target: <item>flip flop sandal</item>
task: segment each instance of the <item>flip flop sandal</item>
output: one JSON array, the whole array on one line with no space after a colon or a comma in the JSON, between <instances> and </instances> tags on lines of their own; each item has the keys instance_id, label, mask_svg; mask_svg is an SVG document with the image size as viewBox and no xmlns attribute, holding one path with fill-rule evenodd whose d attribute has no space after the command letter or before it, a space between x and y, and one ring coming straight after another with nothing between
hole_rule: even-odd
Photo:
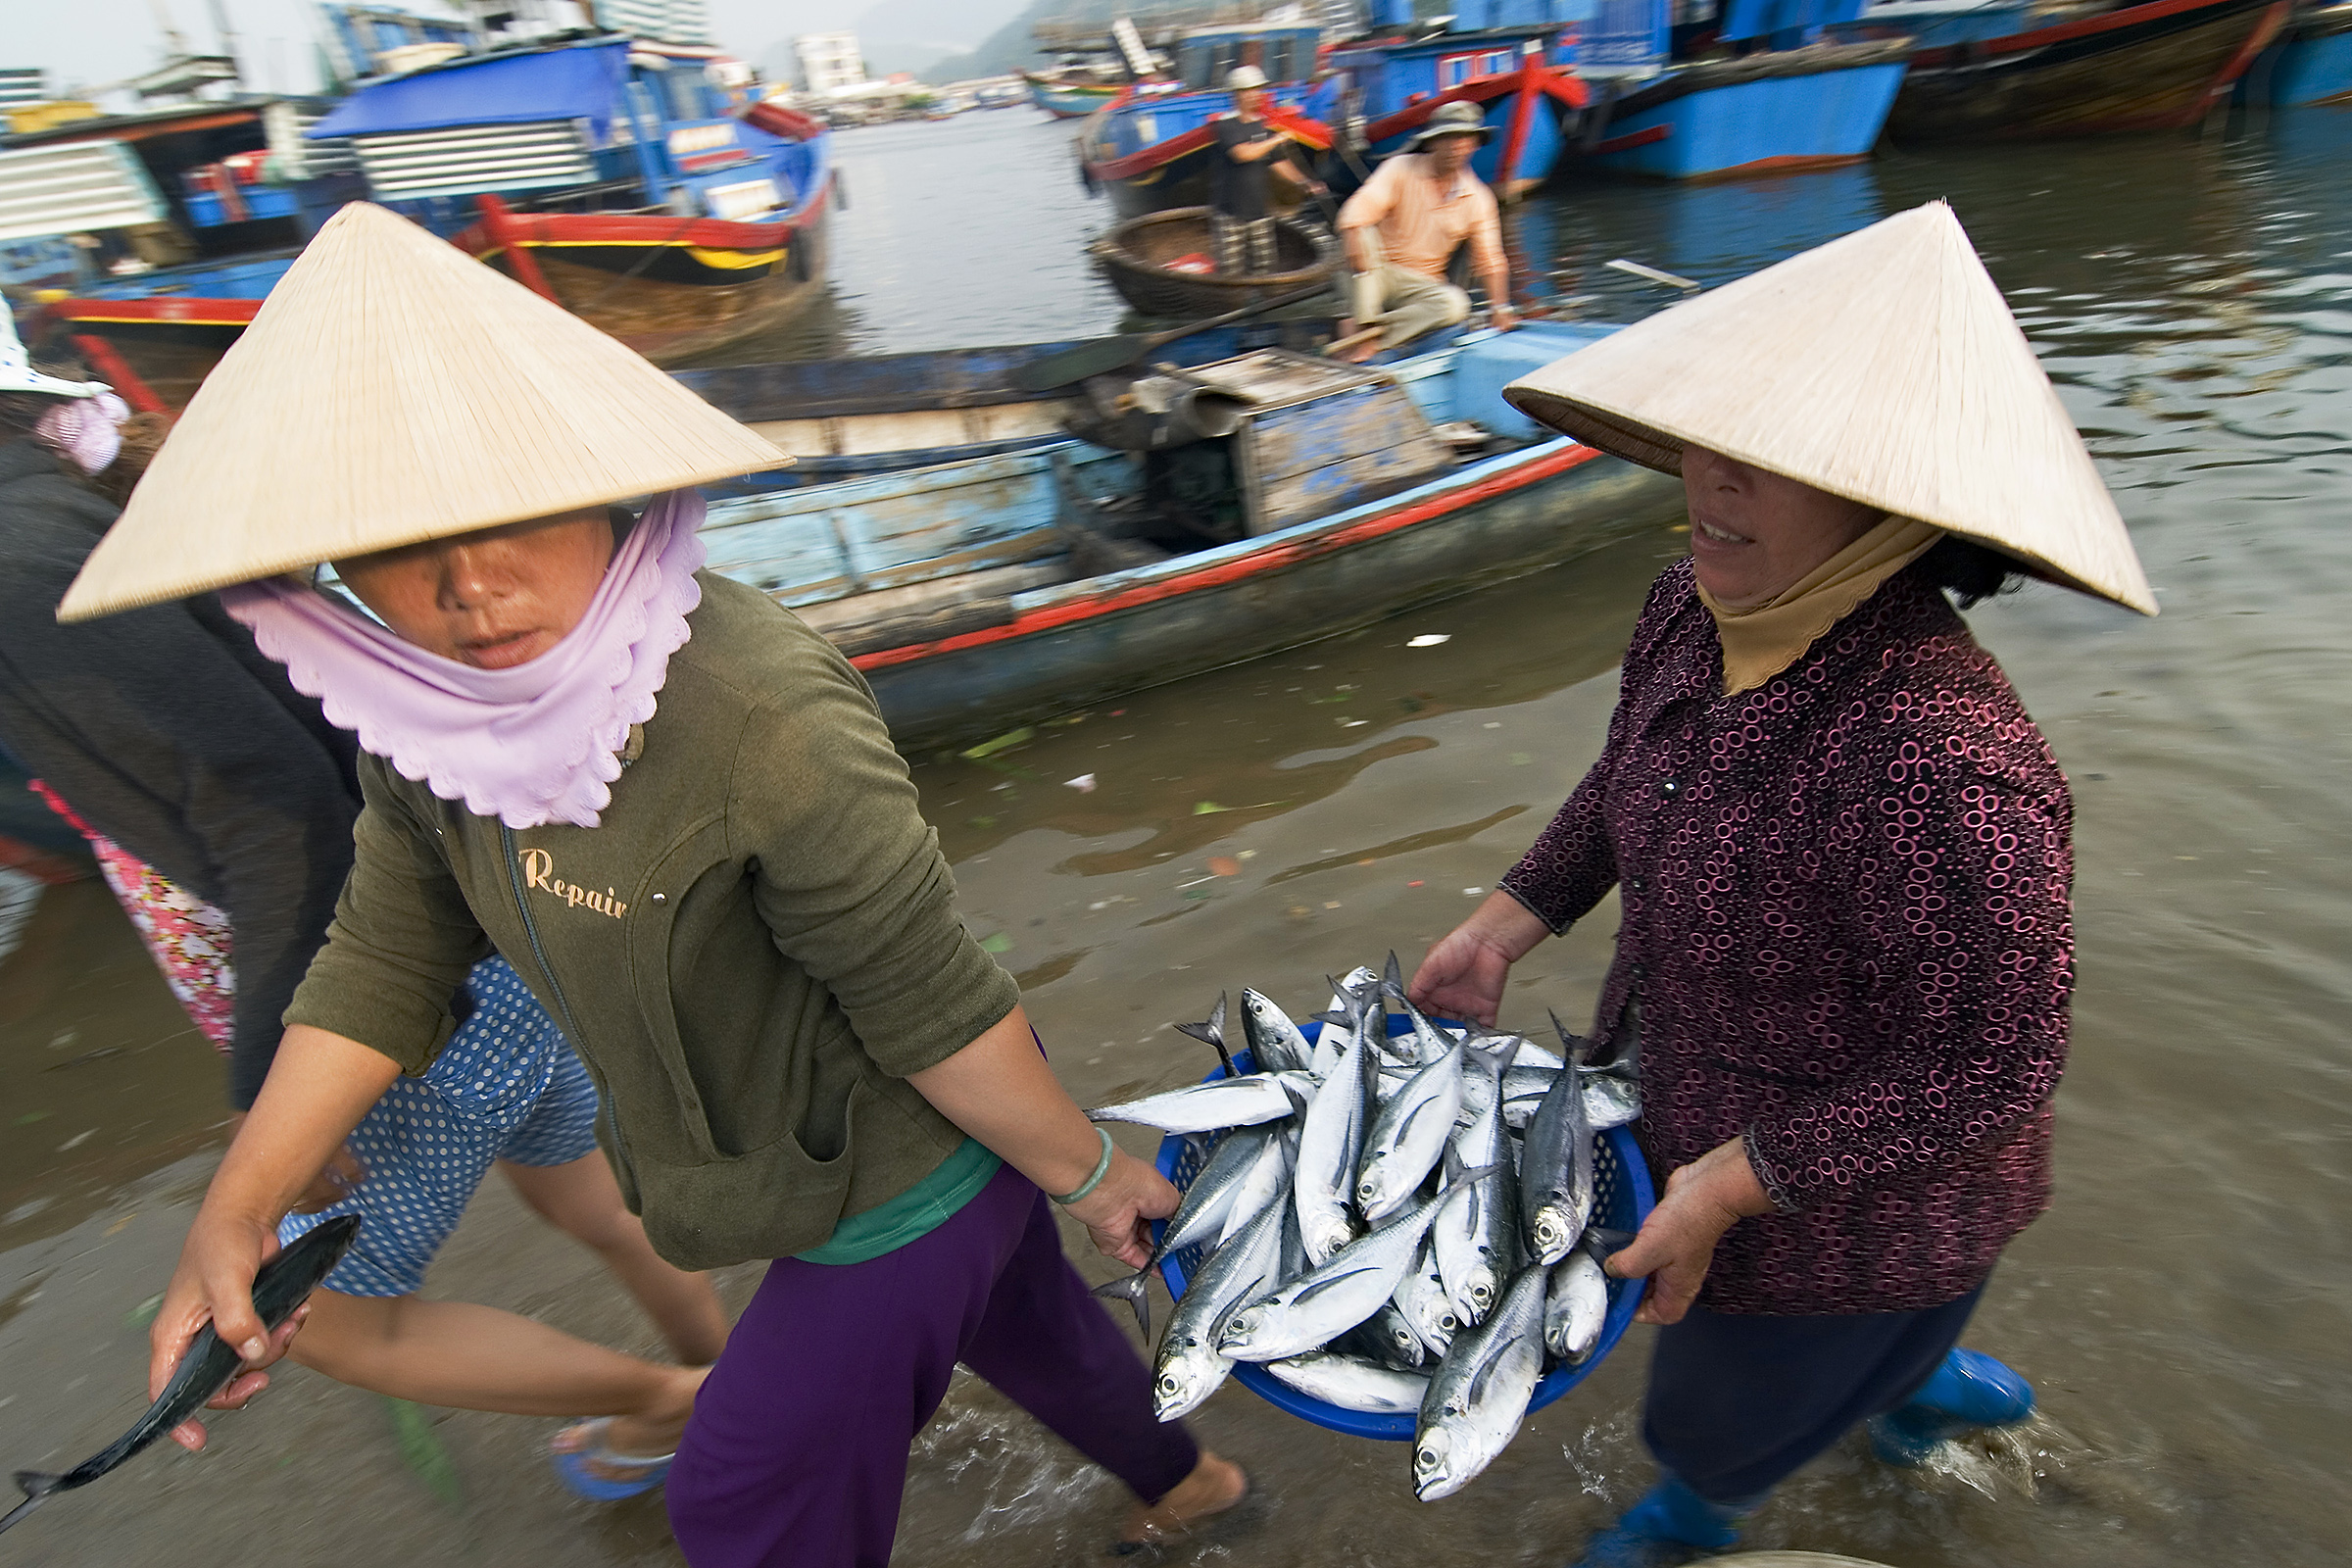
<instances>
[{"instance_id":1,"label":"flip flop sandal","mask_svg":"<svg viewBox=\"0 0 2352 1568\"><path fill-rule=\"evenodd\" d=\"M550 1447L551 1460L561 1480L574 1493L591 1500L612 1501L635 1496L663 1484L675 1453L653 1456L615 1453L604 1440L612 1418L606 1417L578 1423L565 1431L582 1433L586 1440L581 1448L568 1450ZM591 1464L637 1472L632 1480L615 1480L593 1472Z\"/></svg>"}]
</instances>

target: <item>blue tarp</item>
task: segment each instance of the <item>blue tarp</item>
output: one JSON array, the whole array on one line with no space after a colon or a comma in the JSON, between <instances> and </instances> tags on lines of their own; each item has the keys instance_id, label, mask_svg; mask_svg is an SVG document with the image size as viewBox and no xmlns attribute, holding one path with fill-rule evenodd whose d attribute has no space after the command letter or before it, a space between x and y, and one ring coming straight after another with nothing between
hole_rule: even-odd
<instances>
[{"instance_id":1,"label":"blue tarp","mask_svg":"<svg viewBox=\"0 0 2352 1568\"><path fill-rule=\"evenodd\" d=\"M1793 47L1808 40L1821 25L1854 21L1862 9L1862 0L1726 0L1719 34L1725 42L1773 35L1773 47Z\"/></svg>"},{"instance_id":2,"label":"blue tarp","mask_svg":"<svg viewBox=\"0 0 2352 1568\"><path fill-rule=\"evenodd\" d=\"M323 138L418 131L478 124L582 120L590 122L590 143L603 145L614 115L621 114L629 45L624 38L448 66L365 86L306 130L307 137Z\"/></svg>"}]
</instances>

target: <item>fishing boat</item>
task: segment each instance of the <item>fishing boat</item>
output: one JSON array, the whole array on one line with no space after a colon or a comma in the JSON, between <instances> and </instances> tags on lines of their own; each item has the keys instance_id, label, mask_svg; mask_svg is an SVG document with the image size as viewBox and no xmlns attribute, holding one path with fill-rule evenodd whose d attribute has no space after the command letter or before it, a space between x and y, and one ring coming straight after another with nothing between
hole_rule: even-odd
<instances>
[{"instance_id":1,"label":"fishing boat","mask_svg":"<svg viewBox=\"0 0 2352 1568\"><path fill-rule=\"evenodd\" d=\"M2272 46L2261 54L2239 82L2237 96L2247 103L2279 107L2341 104L2352 100L2352 0L2340 0L2334 4L2299 7Z\"/></svg>"},{"instance_id":2,"label":"fishing boat","mask_svg":"<svg viewBox=\"0 0 2352 1568\"><path fill-rule=\"evenodd\" d=\"M1050 73L1022 71L1018 74L1028 86L1030 100L1055 120L1081 120L1106 104L1119 90L1119 81L1098 79L1090 70L1082 79L1066 70Z\"/></svg>"},{"instance_id":3,"label":"fishing boat","mask_svg":"<svg viewBox=\"0 0 2352 1568\"><path fill-rule=\"evenodd\" d=\"M1224 273L1216 269L1208 207L1175 209L1147 215L1117 225L1089 245L1089 256L1096 269L1132 308L1146 316L1181 319L1213 316L1333 279L1342 258L1339 243L1326 227L1276 219L1277 270L1254 273Z\"/></svg>"},{"instance_id":4,"label":"fishing boat","mask_svg":"<svg viewBox=\"0 0 2352 1568\"><path fill-rule=\"evenodd\" d=\"M1231 95L1222 86L1231 71L1247 64L1263 72L1270 82L1264 112L1268 120L1288 130L1300 145L1318 154L1331 146L1331 131L1316 116L1338 100L1337 82L1315 89L1306 82L1315 71L1320 30L1314 26L1284 23L1257 23L1190 29L1174 41L1175 79L1128 81L1081 123L1074 142L1081 174L1091 191L1107 191L1121 220L1174 208L1207 205L1215 141L1211 122L1232 113ZM1297 199L1284 182L1274 181L1272 195L1278 206Z\"/></svg>"},{"instance_id":5,"label":"fishing boat","mask_svg":"<svg viewBox=\"0 0 2352 1568\"><path fill-rule=\"evenodd\" d=\"M310 134L350 139L374 196L661 364L671 364L769 331L806 306L822 283L825 223L833 179L826 127L779 104L746 100L749 74L712 48L609 35L467 55L361 87Z\"/></svg>"},{"instance_id":6,"label":"fishing boat","mask_svg":"<svg viewBox=\"0 0 2352 1568\"><path fill-rule=\"evenodd\" d=\"M1857 12L1861 0L1726 0L1715 27L1676 34L1668 0L1603 0L1581 35L1577 69L1597 95L1583 139L1575 150L1577 167L1601 172L1672 180L1706 180L1822 169L1862 161L1877 143L1904 74L1909 45L1905 40L1835 41L1824 29Z\"/></svg>"},{"instance_id":7,"label":"fishing boat","mask_svg":"<svg viewBox=\"0 0 2352 1568\"><path fill-rule=\"evenodd\" d=\"M217 156L180 172L176 197L151 176L144 191L127 164L95 191L123 214L112 226L135 237L167 220L201 237L221 228L249 238L224 256L197 255L40 295L43 319L140 410L179 407L248 322L312 230L345 200L366 196L398 210L664 365L773 329L820 293L832 172L826 128L777 103L739 103L725 82L733 65L715 50L606 35L448 55L364 84L341 104L212 105L173 112L164 132L128 126L143 139L236 131L251 147ZM106 122L82 122L0 144L0 213L13 189L50 177L31 165L20 180L7 159L19 140L85 148L74 156L95 169L85 145L111 133ZM66 233L108 219L77 186Z\"/></svg>"},{"instance_id":8,"label":"fishing boat","mask_svg":"<svg viewBox=\"0 0 2352 1568\"><path fill-rule=\"evenodd\" d=\"M1366 160L1404 150L1432 114L1446 103L1467 102L1479 107L1494 133L1473 156L1471 170L1506 203L1544 183L1579 131L1592 93L1573 68L1579 51L1576 24L1590 12L1583 0L1468 0L1454 6L1436 30L1415 22L1411 0L1381 0L1371 8L1372 33L1332 47L1324 61L1345 82L1335 122L1343 154L1329 169L1337 185Z\"/></svg>"},{"instance_id":9,"label":"fishing boat","mask_svg":"<svg viewBox=\"0 0 2352 1568\"><path fill-rule=\"evenodd\" d=\"M2144 3L2042 22L1998 36L1916 51L1887 123L1891 139L1906 144L2076 136L2173 129L2195 125L2230 93L2235 83L2288 22L2290 0L2148 0Z\"/></svg>"},{"instance_id":10,"label":"fishing boat","mask_svg":"<svg viewBox=\"0 0 2352 1568\"><path fill-rule=\"evenodd\" d=\"M713 503L705 532L712 567L763 589L840 645L867 678L902 746L919 752L1367 623L1408 607L1549 564L1669 516L1680 505L1680 485L1537 426L1499 398L1507 381L1610 330L1603 326L1532 323L1510 334L1480 332L1382 372L1271 349L1199 367L1133 400L1192 436L1142 453L1069 439L1034 450ZM1138 520L1176 512L1200 530L1199 545L1102 570L1102 546L1135 546ZM1457 460L1445 435L1465 418L1493 433L1494 450Z\"/></svg>"}]
</instances>

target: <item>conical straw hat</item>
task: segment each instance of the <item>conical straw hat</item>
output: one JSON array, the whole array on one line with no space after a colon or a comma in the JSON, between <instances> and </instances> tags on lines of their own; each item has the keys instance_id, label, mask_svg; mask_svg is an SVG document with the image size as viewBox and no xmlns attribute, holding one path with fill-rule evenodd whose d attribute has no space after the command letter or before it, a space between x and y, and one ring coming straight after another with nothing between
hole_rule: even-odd
<instances>
[{"instance_id":1,"label":"conical straw hat","mask_svg":"<svg viewBox=\"0 0 2352 1568\"><path fill-rule=\"evenodd\" d=\"M1543 368L1505 388L1506 398L1533 417L1588 443L1652 468L1679 473L1683 445L1695 444L1815 487L1972 538L2026 562L2040 574L2152 615L2158 611L2123 521L2074 425L1950 208L1934 201L1683 303Z\"/></svg>"},{"instance_id":2,"label":"conical straw hat","mask_svg":"<svg viewBox=\"0 0 2352 1568\"><path fill-rule=\"evenodd\" d=\"M355 202L321 227L199 390L60 606L60 619L78 620L341 559L790 464L790 458L598 329L382 207Z\"/></svg>"}]
</instances>

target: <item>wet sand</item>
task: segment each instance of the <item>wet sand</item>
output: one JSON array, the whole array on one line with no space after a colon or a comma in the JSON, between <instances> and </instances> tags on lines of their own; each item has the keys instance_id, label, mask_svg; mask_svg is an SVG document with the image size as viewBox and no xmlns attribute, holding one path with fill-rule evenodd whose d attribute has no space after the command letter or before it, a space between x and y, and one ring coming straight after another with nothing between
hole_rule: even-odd
<instances>
[{"instance_id":1,"label":"wet sand","mask_svg":"<svg viewBox=\"0 0 2352 1568\"><path fill-rule=\"evenodd\" d=\"M2060 1095L2056 1206L2010 1250L1968 1340L2035 1379L2045 1414L2023 1432L1924 1474L1880 1470L1851 1443L1799 1475L1758 1517L1748 1539L1926 1568L2340 1563L2352 1525L2352 1266L2346 1246L2352 833L2337 807L2352 742L2352 540L2339 523L2352 483L2352 212L2339 192L2352 116L2310 111L2201 143L2176 139L1906 158L1834 174L1698 191L1571 188L1519 218L1519 255L1602 318L1663 303L1597 267L1619 254L1714 281L1932 195L1951 195L2089 437L2167 608L2156 622L2038 587L1971 614L2051 739L2077 789L2080 975L2074 1058ZM1017 976L1065 1083L1089 1104L1199 1077L1209 1054L1167 1027L1247 983L1303 1010L1321 1004L1324 976L1397 949L1408 964L1508 866L1597 751L1622 644L1648 580L1681 547L1665 526L1542 574L1345 638L1104 705L980 763L925 759L916 776L957 872L968 919ZM0 1463L51 1469L96 1448L136 1414L144 1377L138 1308L160 1289L218 1143L219 1071L95 883L44 895L0 987ZM432 1425L464 1491L446 1503L405 1463L382 1401L294 1370L199 1458L160 1450L12 1531L0 1559L46 1564L327 1562L342 1564L676 1562L657 1501L597 1508L564 1494L536 1451L552 1423L436 1412ZM1258 1497L1180 1559L1247 1564L1556 1564L1649 1480L1637 1427L1644 1346L1639 1330L1576 1395L1537 1416L1488 1475L1440 1505L1411 1500L1406 1450L1319 1433L1229 1386L1197 1418L1202 1440L1251 1466ZM897 1561L930 1566L1094 1561L1120 1516L1116 1488L967 1378L918 1446ZM579 1249L535 1223L493 1182L433 1272L431 1292L527 1310L571 1331L648 1352L656 1341ZM1607 904L1516 971L1506 1019L1587 1018L1614 926ZM1001 276L981 276L957 320L962 342L1059 336L1093 323ZM921 303L841 289L847 333L869 350L924 346ZM853 133L842 156L927 158L954 183L955 122ZM840 277L855 279L879 180L841 225ZM1050 126L1022 144L1058 159ZM1117 1272L1071 1244L1093 1279Z\"/></svg>"}]
</instances>

